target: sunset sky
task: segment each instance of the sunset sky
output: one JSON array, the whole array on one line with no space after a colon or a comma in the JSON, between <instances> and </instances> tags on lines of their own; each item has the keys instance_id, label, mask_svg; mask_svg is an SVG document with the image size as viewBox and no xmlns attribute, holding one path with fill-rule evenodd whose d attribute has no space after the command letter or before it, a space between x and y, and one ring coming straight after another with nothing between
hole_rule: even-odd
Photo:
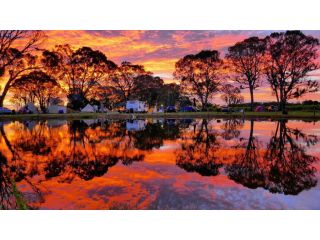
<instances>
[{"instance_id":1,"label":"sunset sky","mask_svg":"<svg viewBox=\"0 0 320 240\"><path fill-rule=\"evenodd\" d=\"M223 57L226 52L228 47L248 37L255 36L264 37L275 31L177 31L167 30L156 31L152 30L144 31L92 31L70 31L46 31L47 38L42 46L51 50L56 44L70 44L76 48L83 46L88 46L94 49L98 49L105 53L108 58L118 64L124 61L128 61L138 64L143 64L147 70L152 71L154 75L159 76L167 82L175 81L172 75L175 63L178 59L188 54L193 54L206 49L212 49L219 50ZM265 85L255 92L255 97L257 101L263 101L276 100ZM303 99L320 99L320 93L306 95ZM307 34L315 37L320 38L320 31L303 31ZM245 101L249 101L249 95L247 89L242 93L245 98ZM314 78L320 79L320 71L312 73ZM212 102L221 103L219 95Z\"/></svg>"}]
</instances>

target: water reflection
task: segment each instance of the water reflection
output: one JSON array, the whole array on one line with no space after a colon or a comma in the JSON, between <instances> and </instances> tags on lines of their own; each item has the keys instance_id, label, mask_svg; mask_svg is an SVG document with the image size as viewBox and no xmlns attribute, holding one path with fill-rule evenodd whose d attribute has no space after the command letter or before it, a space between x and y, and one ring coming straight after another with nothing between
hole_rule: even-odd
<instances>
[{"instance_id":1,"label":"water reflection","mask_svg":"<svg viewBox=\"0 0 320 240\"><path fill-rule=\"evenodd\" d=\"M312 164L318 159L306 153L306 148L311 145L315 145L318 141L318 137L314 135L308 135L297 129L293 129L287 126L287 122L284 120L278 121L273 135L267 145L266 149L262 149L261 144L257 138L253 136L254 126L254 121L251 119L250 130L250 134L245 147L242 152L236 155L234 163L226 168L227 173L230 178L243 185L250 188L255 188L262 187L273 193L280 193L296 195L302 191L310 188L316 186L317 180L315 175L316 169Z\"/></svg>"},{"instance_id":2,"label":"water reflection","mask_svg":"<svg viewBox=\"0 0 320 240\"><path fill-rule=\"evenodd\" d=\"M184 169L189 172L196 172L203 176L215 176L219 174L219 169L223 164L216 164L217 160L216 151L219 147L219 143L217 139L217 133L212 129L208 126L208 122L205 118L200 122L200 126L194 125L194 129L193 132L187 132L183 138L182 148L177 155L176 164L180 167Z\"/></svg>"},{"instance_id":3,"label":"water reflection","mask_svg":"<svg viewBox=\"0 0 320 240\"><path fill-rule=\"evenodd\" d=\"M89 182L100 177L108 178L108 171L116 166L123 166L116 175L120 175L130 169L131 164L137 164L130 176L121 178L121 189L126 189L131 183L140 183L137 174L147 176L151 172L161 180L158 184L163 184L170 179L176 182L183 182L189 172L196 174L193 181L209 183L220 175L226 177L238 185L250 189L264 189L271 193L275 193L287 195L296 195L317 185L317 171L315 164L318 160L318 155L313 153L317 147L319 136L315 134L306 133L299 128L287 121L267 122L269 134L258 134L261 128L255 130L257 122L253 120L245 121L241 119L212 120L208 119L171 119L121 120L87 119L74 121L52 120L39 122L31 121L1 123L0 128L0 208L5 209L36 209L48 204L47 208L55 208L46 201L48 195L60 188L58 184L74 184L79 181ZM124 200L128 201L137 193L126 193ZM138 169L144 165L152 169L148 173ZM151 158L166 163L166 165L150 162ZM182 192L182 187L177 183L175 191ZM181 174L178 169L186 172L180 179L176 174ZM158 198L161 196L149 194L146 198ZM169 146L174 147L169 157L167 151ZM149 178L144 184L153 185L153 181ZM112 193L114 198L124 190ZM76 196L71 196L69 201L75 201ZM158 169L165 168L165 172Z\"/></svg>"},{"instance_id":4,"label":"water reflection","mask_svg":"<svg viewBox=\"0 0 320 240\"><path fill-rule=\"evenodd\" d=\"M307 146L314 145L318 142L318 138L314 135L308 135L297 129L293 129L286 126L286 121L278 121L274 135L270 140L267 147L267 150L264 156L264 160L266 163L265 169L268 169L267 176L268 181L266 187L268 189L272 192L296 195L302 191L310 188L316 186L317 181L315 176L316 170L312 165L317 159L317 158L306 153L306 146ZM298 142L301 138L305 146Z\"/></svg>"},{"instance_id":5,"label":"water reflection","mask_svg":"<svg viewBox=\"0 0 320 240\"><path fill-rule=\"evenodd\" d=\"M258 138L253 135L254 131L254 120L250 120L250 131L249 135L247 139L240 139L239 144L235 147L236 151L234 160L231 165L226 166L226 172L229 178L249 188L254 189L260 187L264 187L266 179L265 179L263 163L261 159L263 153L261 153L261 142L259 142Z\"/></svg>"}]
</instances>

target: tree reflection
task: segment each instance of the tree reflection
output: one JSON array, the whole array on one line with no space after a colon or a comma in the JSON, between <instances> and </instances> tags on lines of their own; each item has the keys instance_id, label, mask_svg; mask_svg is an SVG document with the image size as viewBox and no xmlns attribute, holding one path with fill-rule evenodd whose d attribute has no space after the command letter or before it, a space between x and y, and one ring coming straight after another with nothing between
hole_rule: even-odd
<instances>
[{"instance_id":1,"label":"tree reflection","mask_svg":"<svg viewBox=\"0 0 320 240\"><path fill-rule=\"evenodd\" d=\"M0 124L1 144L5 144L10 154L3 155L0 151L0 180L1 184L0 197L0 201L1 208L9 209L22 208L36 208L38 204L44 201L42 192L38 186L42 181L57 178L57 182L65 182L70 183L77 177L86 181L102 176L107 172L109 168L120 162L125 165L129 165L136 161L142 161L144 158L144 154L136 150L132 141L127 134L122 122L82 121L73 121L68 124L67 132L64 128L51 128L44 122L34 124L28 122L27 124L21 123L14 125L15 134L8 137L3 126ZM20 182L25 183L29 190L23 194L19 192L15 184ZM43 175L45 179L41 179Z\"/></svg>"},{"instance_id":2,"label":"tree reflection","mask_svg":"<svg viewBox=\"0 0 320 240\"><path fill-rule=\"evenodd\" d=\"M236 153L234 159L236 160L230 165L226 166L226 173L228 174L229 178L249 188L254 189L260 187L264 187L266 179L265 180L264 170L262 165L259 161L261 157L261 152L259 139L253 135L254 131L254 121L252 118L250 121L250 131L248 139L241 139L241 143L234 148Z\"/></svg>"},{"instance_id":3,"label":"tree reflection","mask_svg":"<svg viewBox=\"0 0 320 240\"><path fill-rule=\"evenodd\" d=\"M15 171L14 166L9 166L7 159L0 151L0 209L35 209L37 208L35 203L44 201L42 193L38 187L30 181L28 177L27 177L20 171ZM21 193L17 187L16 182L22 181L21 176L24 175L24 181L27 186L32 190L32 193Z\"/></svg>"},{"instance_id":4,"label":"tree reflection","mask_svg":"<svg viewBox=\"0 0 320 240\"><path fill-rule=\"evenodd\" d=\"M285 120L278 121L276 127L275 131L268 144L264 152L257 138L253 136L253 129L254 123L251 119L251 126L249 138L245 149L239 153L235 155L235 159L234 163L226 167L226 172L231 179L249 188L255 188L262 187L273 193L282 193L288 195L296 195L303 191L316 186L317 181L315 176L316 170L312 164L318 159L306 153L306 146L314 145L318 142L318 138L313 135L308 135L297 129L289 128Z\"/></svg>"},{"instance_id":5,"label":"tree reflection","mask_svg":"<svg viewBox=\"0 0 320 240\"><path fill-rule=\"evenodd\" d=\"M165 120L163 124L159 123L147 123L147 124L144 130L135 132L129 133L129 136L133 138L135 148L143 150L151 150L154 148L160 148L163 144L165 139L168 139L173 140L179 137L180 134L179 125L171 122L166 121Z\"/></svg>"},{"instance_id":6,"label":"tree reflection","mask_svg":"<svg viewBox=\"0 0 320 240\"><path fill-rule=\"evenodd\" d=\"M244 124L244 120L240 119L233 118L231 119L227 119L221 127L224 131L221 135L225 140L230 140L234 138L238 138L240 134L240 130L243 126Z\"/></svg>"},{"instance_id":7,"label":"tree reflection","mask_svg":"<svg viewBox=\"0 0 320 240\"><path fill-rule=\"evenodd\" d=\"M66 122L63 124L52 126L46 122L37 122L29 121L10 123L6 125L0 124L0 209L11 209L38 208L44 201L44 197L47 193L44 182L51 180L60 183L70 183L82 180L87 181L103 176L117 164L129 165L135 162L144 160L145 155L155 148L159 148L164 145L166 140L173 140L181 145L181 149L175 149L176 165L188 172L195 172L203 176L216 176L222 171L232 180L250 189L263 188L273 193L295 195L305 190L316 186L317 182L313 165L317 158L309 154L307 149L318 143L318 138L313 135L305 134L301 130L293 128L283 120L274 123L274 130L270 139L264 140L266 136L258 138L254 128L257 123L251 119L249 123L250 130L248 136L244 136L241 130L243 124L242 120L230 119L216 125L206 119L200 120L177 120L173 119L150 121L139 130L131 131L126 128L126 121L98 120L87 119Z\"/></svg>"},{"instance_id":8,"label":"tree reflection","mask_svg":"<svg viewBox=\"0 0 320 240\"><path fill-rule=\"evenodd\" d=\"M178 154L176 160L176 164L180 167L189 172L196 172L203 176L215 176L219 174L219 169L223 164L217 164L216 161L218 157L216 155L216 150L220 147L216 137L216 133L209 128L207 119L203 119L201 123L199 128L194 127L194 132L190 138L185 138L182 144L182 150Z\"/></svg>"},{"instance_id":9,"label":"tree reflection","mask_svg":"<svg viewBox=\"0 0 320 240\"><path fill-rule=\"evenodd\" d=\"M128 165L135 161L143 161L144 155L137 152L130 152L134 146L124 130L122 122L110 124L94 121L88 124L83 121L73 121L69 123L70 146L67 151L61 152L59 156L51 161L50 160L45 168L47 178L50 178L62 175L67 176L60 181L71 182L75 176L87 181L95 177L100 177L107 173L108 169L117 164L120 160L124 165Z\"/></svg>"},{"instance_id":10,"label":"tree reflection","mask_svg":"<svg viewBox=\"0 0 320 240\"><path fill-rule=\"evenodd\" d=\"M302 142L307 146L311 144L313 145L318 142L318 138L313 135L307 135L301 132L300 130L287 127L285 120L281 120L277 124L276 130L267 147L267 150L264 156L267 172L266 176L267 178L267 187L271 192L288 194L293 195L297 195L302 191L316 186L317 182L315 175L317 169L312 165L317 159L317 158L306 153L306 149Z\"/></svg>"}]
</instances>

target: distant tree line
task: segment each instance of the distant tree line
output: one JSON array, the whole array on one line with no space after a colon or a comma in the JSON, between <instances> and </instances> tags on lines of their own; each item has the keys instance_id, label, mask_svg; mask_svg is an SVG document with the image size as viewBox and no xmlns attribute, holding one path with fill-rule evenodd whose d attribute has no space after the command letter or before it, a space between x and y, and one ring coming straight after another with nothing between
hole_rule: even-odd
<instances>
[{"instance_id":1,"label":"distant tree line","mask_svg":"<svg viewBox=\"0 0 320 240\"><path fill-rule=\"evenodd\" d=\"M251 37L235 44L229 48L224 59L217 50L204 50L198 53L185 56L177 61L173 75L179 84L172 83L167 84L159 77L155 76L141 65L125 61L118 65L109 59L103 52L84 46L77 49L69 45L58 45L51 49L42 49L41 44L47 36L41 31L0 30L0 78L2 85L0 100L1 107L10 92L10 102L21 105L31 102L39 106L44 113L49 104L65 97L68 99L68 107L75 110L79 110L89 103L101 104L108 108L114 108L121 105L129 99L136 99L146 101L150 106L159 105L188 105L199 104L203 112L207 110L213 97L218 93L228 105L242 103L244 100L240 92L248 88L250 95L251 111L254 106L254 93L261 85L263 81L269 85L275 97L280 110L285 113L287 104L290 99L298 98L308 93L318 91L319 87L318 82L309 76L311 72L319 68L317 62L319 42L316 38L306 35L300 31L275 32L264 38Z\"/></svg>"}]
</instances>

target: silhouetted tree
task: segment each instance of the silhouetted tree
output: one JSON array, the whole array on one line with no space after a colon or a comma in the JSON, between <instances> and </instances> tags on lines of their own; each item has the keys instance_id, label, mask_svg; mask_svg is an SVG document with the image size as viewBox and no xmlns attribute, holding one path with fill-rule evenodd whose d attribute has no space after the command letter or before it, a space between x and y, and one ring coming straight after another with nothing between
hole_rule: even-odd
<instances>
[{"instance_id":1,"label":"silhouetted tree","mask_svg":"<svg viewBox=\"0 0 320 240\"><path fill-rule=\"evenodd\" d=\"M227 105L236 104L238 104L243 103L244 99L243 96L241 96L239 88L234 86L230 84L225 84L221 89L222 92L221 99L225 101Z\"/></svg>"},{"instance_id":2,"label":"silhouetted tree","mask_svg":"<svg viewBox=\"0 0 320 240\"><path fill-rule=\"evenodd\" d=\"M76 50L75 50L69 45L59 45L52 51L44 50L42 58L43 56L42 62L46 70L57 79L63 83L67 87L68 97L70 103L70 107L77 110L84 106L86 104L86 100L95 96L100 87L108 78L112 71L116 68L116 64L108 60L106 56L101 52L97 50L94 50L88 47L82 47Z\"/></svg>"},{"instance_id":3,"label":"silhouetted tree","mask_svg":"<svg viewBox=\"0 0 320 240\"><path fill-rule=\"evenodd\" d=\"M134 83L132 91L132 98L137 99L142 101L146 101L150 106L154 105L159 101L159 97L162 92L161 91L164 84L163 80L162 79L158 77L154 77L150 75L146 74L147 75L141 75L137 77L134 79Z\"/></svg>"},{"instance_id":4,"label":"silhouetted tree","mask_svg":"<svg viewBox=\"0 0 320 240\"><path fill-rule=\"evenodd\" d=\"M179 85L178 85L174 83L167 83L169 84L164 84L162 88L161 87L160 95L158 101L159 104L166 106L174 106L179 101L181 96L180 89Z\"/></svg>"},{"instance_id":5,"label":"silhouetted tree","mask_svg":"<svg viewBox=\"0 0 320 240\"><path fill-rule=\"evenodd\" d=\"M45 113L46 112L50 102L50 99L58 96L61 90L60 86L55 79L52 78L44 72L40 71L33 71L29 73L24 75L16 79L12 86L13 90L17 93L17 97L23 97L25 102L30 102L39 104L41 111ZM20 94L17 92L20 91Z\"/></svg>"},{"instance_id":6,"label":"silhouetted tree","mask_svg":"<svg viewBox=\"0 0 320 240\"><path fill-rule=\"evenodd\" d=\"M222 78L221 69L224 62L220 59L219 52L215 50L206 50L194 55L188 55L176 62L175 67L174 77L180 80L180 89L183 93L188 94L193 96L197 96L201 103L202 110L206 110L208 102L212 95L217 92Z\"/></svg>"},{"instance_id":7,"label":"silhouetted tree","mask_svg":"<svg viewBox=\"0 0 320 240\"><path fill-rule=\"evenodd\" d=\"M151 73L145 70L143 66L130 63L131 62L122 62L120 66L117 67L110 78L110 85L116 95L117 95L120 102L124 102L128 100L132 97L133 91L135 85L136 79L142 75L146 76L147 75L151 75Z\"/></svg>"},{"instance_id":8,"label":"silhouetted tree","mask_svg":"<svg viewBox=\"0 0 320 240\"><path fill-rule=\"evenodd\" d=\"M307 36L300 31L285 31L287 32L273 33L270 36L266 37L267 47L267 58L265 72L269 83L273 92L276 96L280 110L284 113L286 113L286 103L291 99L300 97L307 93L318 91L319 86L317 82L310 79L308 75L310 72L319 68L317 61L317 49L319 45L319 40L311 36Z\"/></svg>"},{"instance_id":9,"label":"silhouetted tree","mask_svg":"<svg viewBox=\"0 0 320 240\"><path fill-rule=\"evenodd\" d=\"M31 51L36 50L41 41L45 36L42 31L34 31L12 30L0 30L0 79L3 84L3 90L0 97L0 106L3 106L4 100L14 81L20 74L24 73L29 70L30 66L25 62L25 58L29 58Z\"/></svg>"},{"instance_id":10,"label":"silhouetted tree","mask_svg":"<svg viewBox=\"0 0 320 240\"><path fill-rule=\"evenodd\" d=\"M241 88L249 88L251 100L251 111L253 111L254 101L254 90L260 86L261 75L263 74L263 67L265 48L265 41L256 37L251 37L235 44L234 46L228 48L228 52L226 58L230 61L232 70L236 75L235 80L241 84Z\"/></svg>"}]
</instances>

